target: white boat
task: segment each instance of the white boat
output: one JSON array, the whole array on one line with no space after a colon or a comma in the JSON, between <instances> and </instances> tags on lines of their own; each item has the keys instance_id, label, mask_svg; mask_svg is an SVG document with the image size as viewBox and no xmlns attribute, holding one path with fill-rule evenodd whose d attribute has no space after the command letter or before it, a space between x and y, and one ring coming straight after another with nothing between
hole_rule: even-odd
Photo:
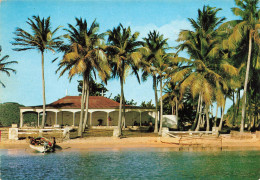
<instances>
[{"instance_id":1,"label":"white boat","mask_svg":"<svg viewBox=\"0 0 260 180\"><path fill-rule=\"evenodd\" d=\"M31 139L30 142L29 146L33 149L39 152L43 153L53 151L53 145L47 138L41 137L37 137L39 138Z\"/></svg>"}]
</instances>

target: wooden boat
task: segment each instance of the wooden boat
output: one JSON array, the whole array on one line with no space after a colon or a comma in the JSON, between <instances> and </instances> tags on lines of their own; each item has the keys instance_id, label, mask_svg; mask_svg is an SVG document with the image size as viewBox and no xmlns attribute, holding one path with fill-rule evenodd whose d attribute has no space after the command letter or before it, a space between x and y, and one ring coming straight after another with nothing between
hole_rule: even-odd
<instances>
[{"instance_id":1,"label":"wooden boat","mask_svg":"<svg viewBox=\"0 0 260 180\"><path fill-rule=\"evenodd\" d=\"M38 138L33 139L35 138L31 138L30 141L30 142L29 146L33 149L37 151L42 153L49 152L53 151L53 145L47 138L41 137L36 137Z\"/></svg>"}]
</instances>

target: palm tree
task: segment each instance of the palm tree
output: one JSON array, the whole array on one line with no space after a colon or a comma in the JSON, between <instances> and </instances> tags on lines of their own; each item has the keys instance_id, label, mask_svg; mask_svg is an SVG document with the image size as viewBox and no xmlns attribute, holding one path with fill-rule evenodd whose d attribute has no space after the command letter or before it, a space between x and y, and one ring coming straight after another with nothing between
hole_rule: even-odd
<instances>
[{"instance_id":1,"label":"palm tree","mask_svg":"<svg viewBox=\"0 0 260 180\"><path fill-rule=\"evenodd\" d=\"M64 29L69 33L64 36L69 40L69 44L62 45L61 49L64 53L63 59L60 61L58 70L62 69L60 76L61 76L67 71L69 71L69 76L70 80L74 75L82 75L83 79L81 102L81 110L79 126L78 132L78 136L82 136L88 121L88 113L89 91L89 85L91 81L95 78L97 73L102 80L105 81L109 74L110 69L108 65L106 56L102 48L102 43L104 39L104 33L98 35L99 24L94 21L89 28L87 22L88 21L76 18L76 27L75 27L68 23L69 29ZM85 117L84 114L84 106L85 108ZM84 123L83 120L83 115L84 117Z\"/></svg>"},{"instance_id":2,"label":"palm tree","mask_svg":"<svg viewBox=\"0 0 260 180\"><path fill-rule=\"evenodd\" d=\"M13 39L16 40L11 44L17 46L21 46L13 50L18 51L23 51L27 50L34 49L38 50L41 54L42 70L42 80L43 102L43 112L42 123L41 128L44 128L45 120L45 106L46 102L45 93L45 89L44 68L44 52L48 50L55 52L55 48L56 50L63 42L59 36L58 37L54 37L55 34L60 27L61 26L57 27L54 31L51 31L50 18L49 16L47 19L43 18L42 19L38 16L33 16L32 19L28 18L27 25L28 23L31 28L32 32L32 34L31 34L20 28L17 28L15 32L13 33L17 36Z\"/></svg>"},{"instance_id":3,"label":"palm tree","mask_svg":"<svg viewBox=\"0 0 260 180\"><path fill-rule=\"evenodd\" d=\"M136 32L132 34L131 31L130 27L126 28L125 29L121 23L120 25L112 30L108 30L108 46L106 47L109 59L111 59L112 76L115 77L119 77L120 81L121 90L120 103L119 113L118 126L118 136L121 136L122 132L122 107L124 96L124 91L123 86L125 82L125 80L127 76L127 71L132 70L132 73L135 74L139 82L140 82L138 74L138 67L137 67L141 60L142 56L139 52L137 52L138 47L141 45L141 42L137 41L139 34L140 33Z\"/></svg>"},{"instance_id":4,"label":"palm tree","mask_svg":"<svg viewBox=\"0 0 260 180\"><path fill-rule=\"evenodd\" d=\"M153 69L158 60L157 58L156 60L156 54L160 51L164 51L170 48L168 48L167 40L169 39L164 39L163 36L154 30L153 32L150 31L147 38L143 38L144 42L143 43L143 47L139 49L142 53L144 56L144 63L142 63L143 72L142 77L142 79L145 81L147 79L148 75L151 75L153 79L153 87L155 94L155 108L157 113L158 111L158 106L157 87L157 75ZM158 115L156 112L155 119L155 127L154 132L157 133L158 133Z\"/></svg>"},{"instance_id":5,"label":"palm tree","mask_svg":"<svg viewBox=\"0 0 260 180\"><path fill-rule=\"evenodd\" d=\"M19 63L17 61L13 61L5 62L9 57L9 55L6 55L0 59L0 72L2 72L8 75L9 76L10 76L10 72L16 73L16 70L15 70L11 68L7 67L8 66L11 64ZM4 83L0 80L0 84L4 87L5 87ZM1 53L2 49L0 45L0 47L0 55L1 57Z\"/></svg>"},{"instance_id":6,"label":"palm tree","mask_svg":"<svg viewBox=\"0 0 260 180\"><path fill-rule=\"evenodd\" d=\"M238 7L236 7L232 8L232 12L237 16L241 17L241 19L239 20L227 22L226 24L230 26L233 26L233 32L229 39L229 44L232 48L233 47L239 42L243 39L244 36L248 37L248 46L247 63L245 79L244 84L243 98L242 109L242 116L241 121L240 132L244 132L244 124L246 111L247 93L247 87L249 79L249 75L251 59L252 47L252 41L257 42L255 43L259 44L259 34L260 24L259 19L260 11L257 6L259 2L259 0L235 0L235 2Z\"/></svg>"},{"instance_id":7,"label":"palm tree","mask_svg":"<svg viewBox=\"0 0 260 180\"><path fill-rule=\"evenodd\" d=\"M190 66L187 66L176 73L172 79L176 82L181 82L180 89L181 95L188 89L194 98L198 97L198 105L196 118L193 125L192 129L194 130L196 123L198 126L201 117L203 102L205 103L206 113L208 113L209 106L212 102L212 98L214 97L214 90L216 86L221 85L221 76L215 72L219 67L221 62L220 45L222 41L220 34L220 32L216 31L216 27L223 22L226 18L217 18L216 15L220 9L213 8L208 6L204 6L202 12L199 8L198 13L198 19L196 20L188 18L195 31L186 30L180 31L179 37L177 41L183 42L177 47L179 51L187 50L188 54L190 55L191 61L189 62ZM199 127L197 126L197 131Z\"/></svg>"}]
</instances>

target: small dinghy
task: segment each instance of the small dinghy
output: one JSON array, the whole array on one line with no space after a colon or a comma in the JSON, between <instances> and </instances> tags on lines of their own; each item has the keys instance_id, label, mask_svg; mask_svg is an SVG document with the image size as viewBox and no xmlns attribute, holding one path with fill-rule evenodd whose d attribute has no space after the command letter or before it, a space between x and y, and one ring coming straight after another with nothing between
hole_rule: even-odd
<instances>
[{"instance_id":1,"label":"small dinghy","mask_svg":"<svg viewBox=\"0 0 260 180\"><path fill-rule=\"evenodd\" d=\"M33 149L37 151L42 153L49 152L50 152L54 151L54 147L53 143L49 142L51 141L46 138L42 137L40 137L34 138L30 137L30 142L29 146Z\"/></svg>"}]
</instances>

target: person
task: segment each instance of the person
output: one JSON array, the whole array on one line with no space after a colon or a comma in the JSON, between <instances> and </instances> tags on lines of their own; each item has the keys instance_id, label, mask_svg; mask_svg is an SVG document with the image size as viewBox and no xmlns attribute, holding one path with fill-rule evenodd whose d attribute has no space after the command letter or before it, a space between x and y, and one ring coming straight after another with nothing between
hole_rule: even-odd
<instances>
[{"instance_id":1,"label":"person","mask_svg":"<svg viewBox=\"0 0 260 180\"><path fill-rule=\"evenodd\" d=\"M134 126L137 126L138 125L137 121L134 121Z\"/></svg>"},{"instance_id":2,"label":"person","mask_svg":"<svg viewBox=\"0 0 260 180\"><path fill-rule=\"evenodd\" d=\"M110 116L108 116L108 125L111 126L112 124L112 120Z\"/></svg>"},{"instance_id":3,"label":"person","mask_svg":"<svg viewBox=\"0 0 260 180\"><path fill-rule=\"evenodd\" d=\"M148 132L153 132L154 130L153 124L150 120L149 125Z\"/></svg>"},{"instance_id":4,"label":"person","mask_svg":"<svg viewBox=\"0 0 260 180\"><path fill-rule=\"evenodd\" d=\"M144 126L148 126L148 124L146 120L144 123Z\"/></svg>"},{"instance_id":5,"label":"person","mask_svg":"<svg viewBox=\"0 0 260 180\"><path fill-rule=\"evenodd\" d=\"M98 122L99 122L98 126L102 126L102 124L103 120L101 119L99 119Z\"/></svg>"},{"instance_id":6,"label":"person","mask_svg":"<svg viewBox=\"0 0 260 180\"><path fill-rule=\"evenodd\" d=\"M53 141L52 146L53 144L52 149L53 153L55 150L56 142L55 137L53 137Z\"/></svg>"},{"instance_id":7,"label":"person","mask_svg":"<svg viewBox=\"0 0 260 180\"><path fill-rule=\"evenodd\" d=\"M48 142L46 141L43 142L44 148L45 149L47 149L48 145Z\"/></svg>"},{"instance_id":8,"label":"person","mask_svg":"<svg viewBox=\"0 0 260 180\"><path fill-rule=\"evenodd\" d=\"M30 144L35 145L36 143L34 138L29 136L28 138L30 139Z\"/></svg>"}]
</instances>

